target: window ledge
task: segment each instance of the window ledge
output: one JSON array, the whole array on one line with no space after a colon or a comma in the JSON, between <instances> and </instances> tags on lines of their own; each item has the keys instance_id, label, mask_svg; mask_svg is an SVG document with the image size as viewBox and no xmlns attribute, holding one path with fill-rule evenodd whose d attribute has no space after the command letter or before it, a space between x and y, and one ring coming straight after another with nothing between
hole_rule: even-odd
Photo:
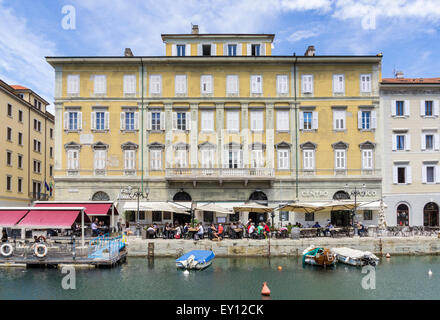
<instances>
[{"instance_id":1,"label":"window ledge","mask_svg":"<svg viewBox=\"0 0 440 320\"><path fill-rule=\"evenodd\" d=\"M307 132L312 132L310 133L315 132L318 130L316 129L300 129L300 131Z\"/></svg>"},{"instance_id":2,"label":"window ledge","mask_svg":"<svg viewBox=\"0 0 440 320\"><path fill-rule=\"evenodd\" d=\"M138 129L134 129L136 130L119 130L123 133L136 133L140 130Z\"/></svg>"},{"instance_id":3,"label":"window ledge","mask_svg":"<svg viewBox=\"0 0 440 320\"><path fill-rule=\"evenodd\" d=\"M347 129L334 129L334 132L347 132Z\"/></svg>"},{"instance_id":4,"label":"window ledge","mask_svg":"<svg viewBox=\"0 0 440 320\"><path fill-rule=\"evenodd\" d=\"M111 131L109 129L101 130L94 129L92 130L91 131L91 132L96 133L107 133Z\"/></svg>"},{"instance_id":5,"label":"window ledge","mask_svg":"<svg viewBox=\"0 0 440 320\"><path fill-rule=\"evenodd\" d=\"M372 128L370 129L359 129L360 132L373 132L376 130Z\"/></svg>"},{"instance_id":6,"label":"window ledge","mask_svg":"<svg viewBox=\"0 0 440 320\"><path fill-rule=\"evenodd\" d=\"M64 132L67 133L79 133L83 130L73 130L65 129Z\"/></svg>"}]
</instances>

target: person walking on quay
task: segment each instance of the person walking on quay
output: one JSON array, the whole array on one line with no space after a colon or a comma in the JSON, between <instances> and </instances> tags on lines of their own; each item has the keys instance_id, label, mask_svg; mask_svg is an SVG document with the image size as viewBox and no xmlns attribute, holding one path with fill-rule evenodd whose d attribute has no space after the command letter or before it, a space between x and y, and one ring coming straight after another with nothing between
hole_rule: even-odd
<instances>
[{"instance_id":1,"label":"person walking on quay","mask_svg":"<svg viewBox=\"0 0 440 320\"><path fill-rule=\"evenodd\" d=\"M2 232L2 236L1 241L3 242L7 242L8 240L8 236L6 230L3 230Z\"/></svg>"}]
</instances>

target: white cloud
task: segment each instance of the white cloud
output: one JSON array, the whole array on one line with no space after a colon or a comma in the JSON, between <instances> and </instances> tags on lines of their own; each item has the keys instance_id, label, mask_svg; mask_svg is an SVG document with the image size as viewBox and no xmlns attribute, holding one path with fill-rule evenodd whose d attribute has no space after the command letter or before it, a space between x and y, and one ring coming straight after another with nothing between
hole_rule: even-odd
<instances>
[{"instance_id":1,"label":"white cloud","mask_svg":"<svg viewBox=\"0 0 440 320\"><path fill-rule=\"evenodd\" d=\"M0 55L1 59L0 66L0 77L10 85L19 84L30 88L47 100L48 102L52 102L54 77L52 67L45 62L45 55L55 55L55 47L54 43L33 32L32 28L27 24L27 20L16 15L14 11L5 7L4 3L0 0Z\"/></svg>"},{"instance_id":2,"label":"white cloud","mask_svg":"<svg viewBox=\"0 0 440 320\"><path fill-rule=\"evenodd\" d=\"M318 32L311 30L298 30L290 35L287 39L290 42L295 42L306 39L318 36L319 34Z\"/></svg>"}]
</instances>

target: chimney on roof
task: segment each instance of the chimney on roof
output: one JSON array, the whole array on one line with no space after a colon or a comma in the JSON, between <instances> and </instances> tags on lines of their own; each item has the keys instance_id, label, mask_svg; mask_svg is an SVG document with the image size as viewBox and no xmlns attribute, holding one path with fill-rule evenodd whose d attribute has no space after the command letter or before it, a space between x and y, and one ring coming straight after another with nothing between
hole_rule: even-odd
<instances>
[{"instance_id":1,"label":"chimney on roof","mask_svg":"<svg viewBox=\"0 0 440 320\"><path fill-rule=\"evenodd\" d=\"M315 48L312 44L310 47L309 45L304 55L307 56L315 56Z\"/></svg>"},{"instance_id":2,"label":"chimney on roof","mask_svg":"<svg viewBox=\"0 0 440 320\"><path fill-rule=\"evenodd\" d=\"M192 25L192 34L199 34L199 29L198 25Z\"/></svg>"},{"instance_id":3,"label":"chimney on roof","mask_svg":"<svg viewBox=\"0 0 440 320\"><path fill-rule=\"evenodd\" d=\"M132 57L134 56L131 49L129 48L125 48L124 55L126 57Z\"/></svg>"},{"instance_id":4,"label":"chimney on roof","mask_svg":"<svg viewBox=\"0 0 440 320\"><path fill-rule=\"evenodd\" d=\"M396 71L395 76L395 78L399 79L403 79L404 77L404 73L401 71Z\"/></svg>"}]
</instances>

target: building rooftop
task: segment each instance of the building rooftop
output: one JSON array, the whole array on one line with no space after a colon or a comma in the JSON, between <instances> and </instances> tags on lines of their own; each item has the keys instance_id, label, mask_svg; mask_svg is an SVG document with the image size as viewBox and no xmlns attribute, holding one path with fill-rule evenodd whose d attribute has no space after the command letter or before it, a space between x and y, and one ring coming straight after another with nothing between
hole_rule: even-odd
<instances>
[{"instance_id":1,"label":"building rooftop","mask_svg":"<svg viewBox=\"0 0 440 320\"><path fill-rule=\"evenodd\" d=\"M440 84L440 78L383 78L382 80L382 84Z\"/></svg>"},{"instance_id":2,"label":"building rooftop","mask_svg":"<svg viewBox=\"0 0 440 320\"><path fill-rule=\"evenodd\" d=\"M30 89L20 85L10 85L13 89L18 90L30 90Z\"/></svg>"}]
</instances>

